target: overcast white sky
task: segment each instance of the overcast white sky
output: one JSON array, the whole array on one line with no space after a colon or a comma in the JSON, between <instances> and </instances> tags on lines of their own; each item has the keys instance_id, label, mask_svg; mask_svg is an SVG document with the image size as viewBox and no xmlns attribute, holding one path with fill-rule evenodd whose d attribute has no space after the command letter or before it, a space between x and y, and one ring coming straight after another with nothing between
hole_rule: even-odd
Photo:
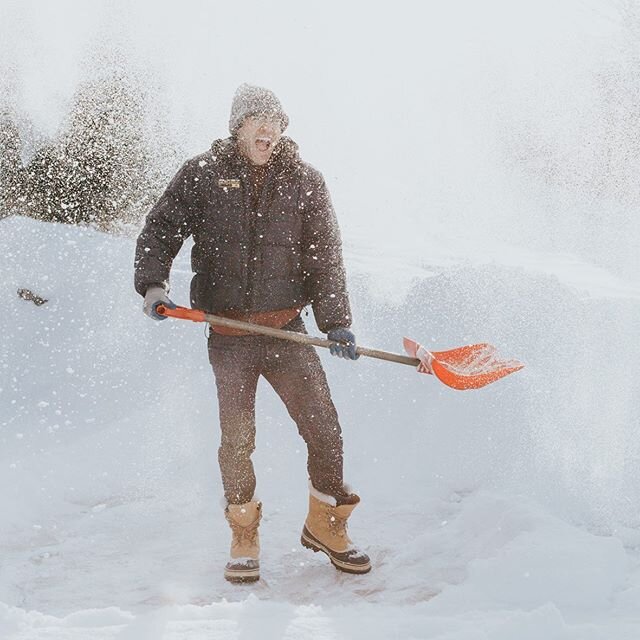
<instances>
[{"instance_id":1,"label":"overcast white sky","mask_svg":"<svg viewBox=\"0 0 640 640\"><path fill-rule=\"evenodd\" d=\"M271 87L280 97L291 118L289 134L299 142L303 157L322 170L331 188L348 243L367 237L372 243L418 244L421 233L457 234L589 255L603 242L600 228L576 232L573 217L567 216L569 230L560 226L551 233L538 230L558 218L543 184L515 184L505 142L511 144L523 128L552 141L569 128L568 150L590 129L588 118L573 132L582 105L593 103L593 76L613 56L621 21L616 0L444 2L341 2L334 0L262 2L153 2L0 0L0 68L18 78L19 100L41 131L52 135L59 126L78 80L88 73L86 57L101 42L126 51L134 68L142 68L166 104L169 127L179 137L188 155L203 151L214 138L226 135L229 106L235 88L244 81ZM578 210L580 205L570 201L561 206ZM605 243L618 243L618 238L605 238Z\"/></svg>"}]
</instances>

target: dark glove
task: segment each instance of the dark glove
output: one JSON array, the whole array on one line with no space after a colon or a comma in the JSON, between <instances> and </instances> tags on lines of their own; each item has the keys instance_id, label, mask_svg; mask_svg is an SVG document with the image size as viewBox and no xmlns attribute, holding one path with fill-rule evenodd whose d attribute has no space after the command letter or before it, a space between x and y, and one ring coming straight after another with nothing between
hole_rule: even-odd
<instances>
[{"instance_id":1,"label":"dark glove","mask_svg":"<svg viewBox=\"0 0 640 640\"><path fill-rule=\"evenodd\" d=\"M147 289L144 300L143 310L145 314L155 320L165 320L166 316L158 314L156 310L159 305L163 305L171 309L175 309L176 305L167 297L164 287L152 285Z\"/></svg>"},{"instance_id":2,"label":"dark glove","mask_svg":"<svg viewBox=\"0 0 640 640\"><path fill-rule=\"evenodd\" d=\"M331 354L345 359L356 360L360 357L356 352L356 341L354 333L350 329L338 327L330 330L327 335L327 338L334 343L330 347Z\"/></svg>"}]
</instances>

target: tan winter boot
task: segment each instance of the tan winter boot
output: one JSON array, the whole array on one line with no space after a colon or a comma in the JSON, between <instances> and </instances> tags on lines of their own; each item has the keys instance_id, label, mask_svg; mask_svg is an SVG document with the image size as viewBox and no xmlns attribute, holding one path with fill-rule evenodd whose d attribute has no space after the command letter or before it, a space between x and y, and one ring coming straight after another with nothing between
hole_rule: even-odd
<instances>
[{"instance_id":1,"label":"tan winter boot","mask_svg":"<svg viewBox=\"0 0 640 640\"><path fill-rule=\"evenodd\" d=\"M315 552L321 551L327 555L336 569L347 573L362 574L369 572L371 568L369 556L354 546L347 533L347 520L360 499L356 494L350 494L349 498L352 503L336 506L336 500L332 497L313 490L309 497L309 512L307 516L301 537L301 542L304 547L311 549Z\"/></svg>"},{"instance_id":2,"label":"tan winter boot","mask_svg":"<svg viewBox=\"0 0 640 640\"><path fill-rule=\"evenodd\" d=\"M229 504L225 510L225 516L232 530L232 538L230 554L231 560L225 565L225 577L228 581L236 583L259 581L259 554L260 550L258 528L261 517L261 503L256 500L239 505Z\"/></svg>"}]
</instances>

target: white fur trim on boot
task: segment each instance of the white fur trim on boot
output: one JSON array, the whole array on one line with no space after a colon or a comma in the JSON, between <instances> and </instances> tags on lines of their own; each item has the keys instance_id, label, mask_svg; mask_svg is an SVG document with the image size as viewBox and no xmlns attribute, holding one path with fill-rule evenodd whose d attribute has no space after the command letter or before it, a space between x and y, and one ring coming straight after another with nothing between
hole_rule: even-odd
<instances>
[{"instance_id":1,"label":"white fur trim on boot","mask_svg":"<svg viewBox=\"0 0 640 640\"><path fill-rule=\"evenodd\" d=\"M309 493L317 499L324 503L334 507L337 506L337 502L336 498L327 494L323 493L319 491L315 488L310 479L308 483L309 487ZM344 484L343 486L345 493L350 494L354 492L350 485Z\"/></svg>"}]
</instances>

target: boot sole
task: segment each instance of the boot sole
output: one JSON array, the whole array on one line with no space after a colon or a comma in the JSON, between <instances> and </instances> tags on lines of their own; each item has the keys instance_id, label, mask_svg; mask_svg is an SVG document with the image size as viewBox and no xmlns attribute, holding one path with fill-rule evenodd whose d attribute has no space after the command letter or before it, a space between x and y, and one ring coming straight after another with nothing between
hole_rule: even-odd
<instances>
[{"instance_id":1,"label":"boot sole","mask_svg":"<svg viewBox=\"0 0 640 640\"><path fill-rule=\"evenodd\" d=\"M302 546L315 552L321 552L327 555L334 567L339 571L352 574L367 574L371 569L370 563L363 565L353 565L339 560L332 555L331 550L324 546L307 531L306 526L303 530L301 537L301 542Z\"/></svg>"},{"instance_id":2,"label":"boot sole","mask_svg":"<svg viewBox=\"0 0 640 640\"><path fill-rule=\"evenodd\" d=\"M260 579L259 568L257 569L251 569L234 571L225 569L224 576L227 581L235 584L239 584L256 582Z\"/></svg>"}]
</instances>

